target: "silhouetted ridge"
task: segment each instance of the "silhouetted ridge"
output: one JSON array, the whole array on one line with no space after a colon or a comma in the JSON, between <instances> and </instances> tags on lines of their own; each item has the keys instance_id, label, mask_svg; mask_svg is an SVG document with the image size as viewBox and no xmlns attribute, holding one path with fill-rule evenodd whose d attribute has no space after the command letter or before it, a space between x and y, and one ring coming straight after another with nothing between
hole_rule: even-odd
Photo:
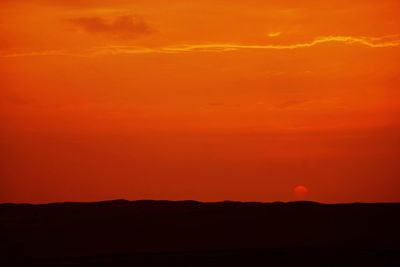
<instances>
[{"instance_id":1,"label":"silhouetted ridge","mask_svg":"<svg viewBox=\"0 0 400 267\"><path fill-rule=\"evenodd\" d=\"M1 261L9 263L18 262L25 265L31 265L36 262L40 266L46 266L44 262L77 264L85 261L87 266L93 261L107 265L117 263L137 266L180 266L179 258L196 266L213 266L211 262L220 263L214 266L224 266L227 261L230 266L253 259L259 259L276 266L284 259L290 260L287 266L293 266L292 257L319 258L334 257L343 259L353 257L355 261L363 261L363 266L371 266L375 258L381 263L386 261L400 263L399 257L400 253L400 203L381 203L323 204L305 201L284 203L235 202L231 201L208 203L193 201L164 201L144 200L138 201L113 200L91 203L54 203L38 205L20 204L0 204ZM154 265L145 265L153 261ZM208 259L205 264L202 259Z\"/></svg>"}]
</instances>

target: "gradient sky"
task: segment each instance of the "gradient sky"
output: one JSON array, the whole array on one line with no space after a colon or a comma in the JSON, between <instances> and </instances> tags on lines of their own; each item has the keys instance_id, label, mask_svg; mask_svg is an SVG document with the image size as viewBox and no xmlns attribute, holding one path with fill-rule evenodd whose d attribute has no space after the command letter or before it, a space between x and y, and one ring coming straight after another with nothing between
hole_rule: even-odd
<instances>
[{"instance_id":1,"label":"gradient sky","mask_svg":"<svg viewBox=\"0 0 400 267\"><path fill-rule=\"evenodd\" d=\"M300 184L308 188L308 199L325 202L382 201L400 201L400 16L400 0L336 0L328 1L306 0L254 1L224 0L187 1L179 0L90 0L1 0L0 5L0 202L20 202L89 201L118 198L137 199L193 199L205 201L233 200L248 201L285 201L297 199L292 190Z\"/></svg>"}]
</instances>

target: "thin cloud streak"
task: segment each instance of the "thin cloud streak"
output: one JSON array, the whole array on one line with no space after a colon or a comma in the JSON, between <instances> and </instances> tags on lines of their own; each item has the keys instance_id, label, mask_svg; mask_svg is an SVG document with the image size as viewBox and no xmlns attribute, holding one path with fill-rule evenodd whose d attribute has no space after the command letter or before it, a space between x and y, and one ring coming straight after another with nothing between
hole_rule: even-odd
<instances>
[{"instance_id":1,"label":"thin cloud streak","mask_svg":"<svg viewBox=\"0 0 400 267\"><path fill-rule=\"evenodd\" d=\"M192 52L225 52L245 50L289 50L310 48L319 45L327 43L341 43L347 45L361 45L372 48L387 48L400 46L400 39L392 39L394 37L399 37L399 35L390 35L392 36L375 37L334 36L325 36L319 37L310 42L302 43L279 45L281 44L259 45L248 44L226 43L194 44L185 44L168 46L155 48L132 46L125 46L115 45L96 47L80 52L53 51L55 50L34 52L2 54L0 52L0 57L15 57L38 56L67 56L92 57L106 55L125 55L144 54L159 53L166 54ZM389 37L393 40L387 40Z\"/></svg>"}]
</instances>

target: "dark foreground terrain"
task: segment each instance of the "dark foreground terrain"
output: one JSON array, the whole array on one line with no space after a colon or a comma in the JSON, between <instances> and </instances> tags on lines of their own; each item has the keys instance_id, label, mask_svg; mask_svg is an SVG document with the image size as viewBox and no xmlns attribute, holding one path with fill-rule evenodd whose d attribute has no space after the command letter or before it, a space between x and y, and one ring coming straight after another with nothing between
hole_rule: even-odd
<instances>
[{"instance_id":1,"label":"dark foreground terrain","mask_svg":"<svg viewBox=\"0 0 400 267\"><path fill-rule=\"evenodd\" d=\"M152 201L138 201L132 202L120 200L115 201L92 203L61 203L41 205L0 204L0 266L189 266L363 266L400 266L400 204L354 204L326 205L308 202L280 203L243 203L229 202L215 203Z\"/></svg>"}]
</instances>

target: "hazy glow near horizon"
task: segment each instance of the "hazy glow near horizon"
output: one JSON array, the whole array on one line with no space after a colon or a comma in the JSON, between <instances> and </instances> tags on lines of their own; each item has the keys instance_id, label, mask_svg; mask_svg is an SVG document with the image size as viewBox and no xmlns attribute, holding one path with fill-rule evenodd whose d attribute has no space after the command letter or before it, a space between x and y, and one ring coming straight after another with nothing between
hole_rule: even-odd
<instances>
[{"instance_id":1,"label":"hazy glow near horizon","mask_svg":"<svg viewBox=\"0 0 400 267\"><path fill-rule=\"evenodd\" d=\"M394 0L318 1L314 0L248 1L208 0L204 1L162 0L158 1L100 0L83 1L71 0L7 0L0 3L0 202L86 201L119 198L136 199L191 199L207 201L227 200L258 201L296 200L300 196L292 190L301 183L312 189L312 195L306 195L308 200L328 202L381 201L400 201L400 44L400 1Z\"/></svg>"}]
</instances>

